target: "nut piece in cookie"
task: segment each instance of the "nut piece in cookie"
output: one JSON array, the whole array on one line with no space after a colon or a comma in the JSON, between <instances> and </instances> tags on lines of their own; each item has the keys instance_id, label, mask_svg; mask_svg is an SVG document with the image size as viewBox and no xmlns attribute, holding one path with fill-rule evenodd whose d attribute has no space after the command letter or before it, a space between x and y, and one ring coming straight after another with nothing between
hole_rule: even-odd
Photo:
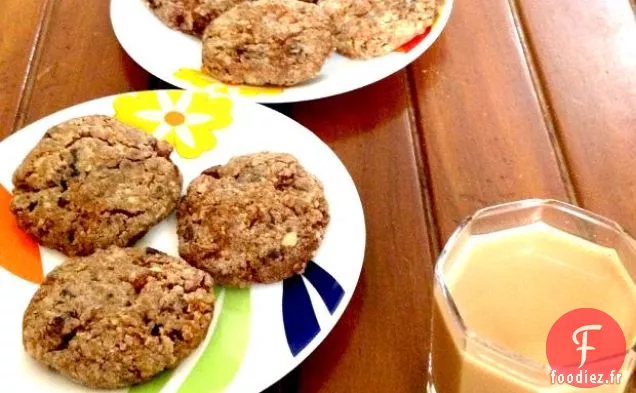
<instances>
[{"instance_id":1,"label":"nut piece in cookie","mask_svg":"<svg viewBox=\"0 0 636 393\"><path fill-rule=\"evenodd\" d=\"M191 264L210 273L216 282L228 286L245 286L251 283L269 283L279 281L304 271L307 262L314 255L320 244L329 221L328 206L321 183L304 169L292 155L265 152L232 158L226 165L212 168L206 171L191 183L177 210L179 245L180 255Z\"/></svg>"},{"instance_id":2,"label":"nut piece in cookie","mask_svg":"<svg viewBox=\"0 0 636 393\"><path fill-rule=\"evenodd\" d=\"M332 19L336 28L335 38L337 51L346 56L354 58L370 58L385 55L395 50L416 36L424 33L427 28L433 24L436 13L436 0L319 0L318 4Z\"/></svg>"},{"instance_id":3,"label":"nut piece in cookie","mask_svg":"<svg viewBox=\"0 0 636 393\"><path fill-rule=\"evenodd\" d=\"M213 21L205 31L203 39L203 71L223 82L235 84L291 86L308 80L318 75L327 58L333 50L333 26L329 17L316 5L296 0L257 0L259 1L242 3Z\"/></svg>"},{"instance_id":4,"label":"nut piece in cookie","mask_svg":"<svg viewBox=\"0 0 636 393\"><path fill-rule=\"evenodd\" d=\"M98 249L112 245L125 246L130 245L145 234L149 229L170 214L175 208L181 193L182 179L178 168L168 159L173 147L146 133L106 116L87 116L62 123L49 130L13 174L14 196L10 207L20 227L35 238L44 246L54 248L68 255L87 255Z\"/></svg>"},{"instance_id":5,"label":"nut piece in cookie","mask_svg":"<svg viewBox=\"0 0 636 393\"><path fill-rule=\"evenodd\" d=\"M185 33L200 37L210 22L228 10L246 0L143 0L148 6L164 24L173 29L181 31Z\"/></svg>"},{"instance_id":6,"label":"nut piece in cookie","mask_svg":"<svg viewBox=\"0 0 636 393\"><path fill-rule=\"evenodd\" d=\"M200 344L206 335L213 314L214 296L212 292L213 281L208 274L189 265L179 258L143 249L111 247L88 256L71 258L50 273L33 297L23 317L23 343L27 353L39 362L84 385L95 388L119 388L146 381L167 368L174 368Z\"/></svg>"}]
</instances>

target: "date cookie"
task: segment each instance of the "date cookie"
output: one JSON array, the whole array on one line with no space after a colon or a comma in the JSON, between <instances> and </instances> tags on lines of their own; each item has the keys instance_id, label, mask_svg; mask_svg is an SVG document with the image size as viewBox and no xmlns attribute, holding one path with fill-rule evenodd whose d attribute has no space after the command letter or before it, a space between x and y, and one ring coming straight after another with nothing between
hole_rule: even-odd
<instances>
[{"instance_id":1,"label":"date cookie","mask_svg":"<svg viewBox=\"0 0 636 393\"><path fill-rule=\"evenodd\" d=\"M144 0L147 5L164 24L173 29L181 31L188 34L200 37L210 22L226 11L246 0Z\"/></svg>"},{"instance_id":2,"label":"date cookie","mask_svg":"<svg viewBox=\"0 0 636 393\"><path fill-rule=\"evenodd\" d=\"M114 245L127 246L132 244L175 209L182 189L182 180L179 170L168 158L173 149L168 143L158 140L146 133L106 116L88 116L68 121L51 128L20 165L13 175L14 195L10 208L16 217L18 225L44 246L56 249L70 256L91 254L94 250Z\"/></svg>"},{"instance_id":3,"label":"date cookie","mask_svg":"<svg viewBox=\"0 0 636 393\"><path fill-rule=\"evenodd\" d=\"M319 247L329 220L328 206L321 183L304 169L294 157L288 154L264 152L232 158L226 165L211 168L204 172L191 183L177 210L179 245L180 255L191 264L210 273L216 282L228 286L240 287L255 283L269 283L279 281L304 271L306 264Z\"/></svg>"},{"instance_id":4,"label":"date cookie","mask_svg":"<svg viewBox=\"0 0 636 393\"><path fill-rule=\"evenodd\" d=\"M321 0L317 3L332 19L336 27L335 38L337 52L349 57L365 59L385 55L393 51L409 41L419 34L423 34L427 28L433 24L436 14L436 0Z\"/></svg>"},{"instance_id":5,"label":"date cookie","mask_svg":"<svg viewBox=\"0 0 636 393\"><path fill-rule=\"evenodd\" d=\"M213 279L206 273L194 268L181 259L169 256L155 250L112 247L89 256L71 258L50 273L33 297L23 317L23 343L27 353L39 362L57 371L78 383L94 388L118 388L147 381L165 369L174 368L200 344L206 335L213 314L214 296L212 292Z\"/></svg>"},{"instance_id":6,"label":"date cookie","mask_svg":"<svg viewBox=\"0 0 636 393\"><path fill-rule=\"evenodd\" d=\"M221 81L232 84L292 86L316 77L334 48L333 35L334 28L330 19L319 7L313 4L296 0L259 0L252 2L244 2L214 20L205 31L203 39L203 71Z\"/></svg>"}]
</instances>

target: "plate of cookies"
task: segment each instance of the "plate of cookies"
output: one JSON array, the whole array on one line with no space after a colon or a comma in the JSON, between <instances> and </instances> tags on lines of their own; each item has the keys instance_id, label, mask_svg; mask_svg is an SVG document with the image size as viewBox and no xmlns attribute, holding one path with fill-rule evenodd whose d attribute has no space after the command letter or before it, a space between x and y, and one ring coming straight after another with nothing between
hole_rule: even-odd
<instances>
[{"instance_id":1,"label":"plate of cookies","mask_svg":"<svg viewBox=\"0 0 636 393\"><path fill-rule=\"evenodd\" d=\"M425 52L440 35L450 16L453 0L111 0L111 19L114 31L123 48L142 67L157 77L179 88L205 91L244 97L262 103L282 103L312 100L349 92L380 80L407 66Z\"/></svg>"},{"instance_id":2,"label":"plate of cookies","mask_svg":"<svg viewBox=\"0 0 636 393\"><path fill-rule=\"evenodd\" d=\"M31 124L0 143L0 310L3 320L0 378L6 392L87 392L103 389L124 393L246 393L262 391L299 365L326 337L346 309L361 273L365 246L365 225L360 199L349 173L334 153L309 130L277 112L248 101L202 91L162 90L123 94L95 100L66 109Z\"/></svg>"}]
</instances>

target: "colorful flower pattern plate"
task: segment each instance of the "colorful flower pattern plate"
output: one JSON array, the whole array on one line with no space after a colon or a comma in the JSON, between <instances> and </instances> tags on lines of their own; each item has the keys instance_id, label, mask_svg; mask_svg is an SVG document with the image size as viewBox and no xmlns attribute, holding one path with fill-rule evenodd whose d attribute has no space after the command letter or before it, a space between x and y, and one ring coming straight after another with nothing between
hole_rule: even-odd
<instances>
[{"instance_id":1,"label":"colorful flower pattern plate","mask_svg":"<svg viewBox=\"0 0 636 393\"><path fill-rule=\"evenodd\" d=\"M445 0L439 7L438 16L433 26L424 34L415 38L410 42L389 55L368 60L353 60L334 53L329 57L320 74L317 78L297 86L285 88L263 88L247 86L232 86L221 83L200 72L202 47L199 39L171 29L162 24L141 0L111 0L111 21L116 35L122 46L135 61L153 75L177 87L185 89L194 89L246 97L259 103L276 103L295 102L318 99L352 91L380 80L407 66L421 55L437 40L448 21L454 0Z\"/></svg>"},{"instance_id":2,"label":"colorful flower pattern plate","mask_svg":"<svg viewBox=\"0 0 636 393\"><path fill-rule=\"evenodd\" d=\"M61 254L40 246L18 229L9 209L12 173L49 127L75 117L97 114L110 115L170 142L175 148L172 158L183 173L185 186L205 168L227 162L233 156L266 150L291 153L323 182L332 217L323 243L303 275L273 285L257 285L248 289L215 288L218 300L212 325L203 344L175 370L165 372L148 383L114 391L120 393L253 393L262 391L300 364L324 339L343 313L355 289L362 267L365 244L365 224L360 200L352 179L335 154L311 132L292 120L270 109L248 101L199 91L174 90L131 93L99 99L64 110L32 124L0 143L0 155L3 164L0 168L0 313L3 325L0 336L0 379L3 391L26 393L70 393L90 391L38 365L23 351L21 335L23 312L44 276L64 260ZM177 256L176 222L173 215L152 229L137 246L151 246Z\"/></svg>"}]
</instances>

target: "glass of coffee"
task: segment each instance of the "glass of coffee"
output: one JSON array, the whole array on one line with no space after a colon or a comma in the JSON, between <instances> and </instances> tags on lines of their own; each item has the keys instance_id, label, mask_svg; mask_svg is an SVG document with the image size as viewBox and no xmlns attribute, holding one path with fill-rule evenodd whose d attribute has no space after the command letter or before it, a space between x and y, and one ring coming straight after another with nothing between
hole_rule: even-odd
<instances>
[{"instance_id":1,"label":"glass of coffee","mask_svg":"<svg viewBox=\"0 0 636 393\"><path fill-rule=\"evenodd\" d=\"M554 200L526 200L482 209L464 221L449 240L435 267L433 322L427 393L504 393L583 392L584 388L595 387L590 392L609 393L627 392L630 387L636 356L632 348L636 342L636 242L616 223L574 206Z\"/></svg>"}]
</instances>

